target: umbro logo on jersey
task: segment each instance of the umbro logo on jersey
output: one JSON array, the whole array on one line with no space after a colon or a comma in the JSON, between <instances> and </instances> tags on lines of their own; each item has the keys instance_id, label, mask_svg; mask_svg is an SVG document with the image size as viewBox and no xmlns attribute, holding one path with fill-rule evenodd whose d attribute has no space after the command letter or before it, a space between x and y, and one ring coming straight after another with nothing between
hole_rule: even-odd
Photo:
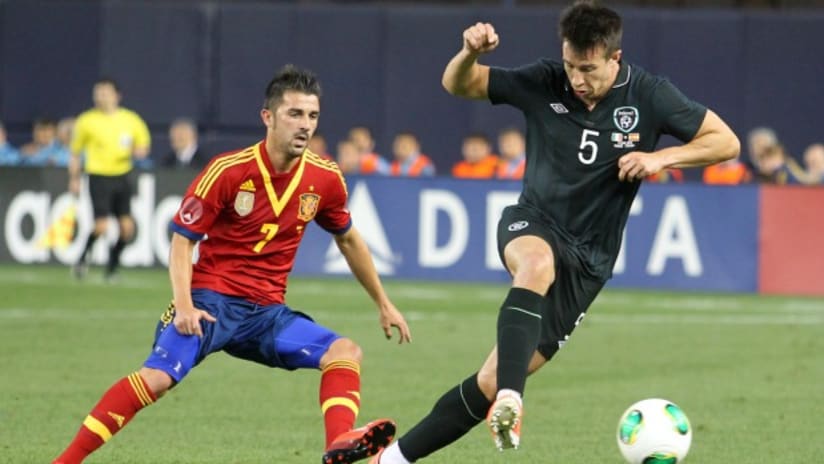
<instances>
[{"instance_id":1,"label":"umbro logo on jersey","mask_svg":"<svg viewBox=\"0 0 824 464\"><path fill-rule=\"evenodd\" d=\"M562 114L569 113L569 110L561 103L550 103L551 108L558 114Z\"/></svg>"},{"instance_id":2,"label":"umbro logo on jersey","mask_svg":"<svg viewBox=\"0 0 824 464\"><path fill-rule=\"evenodd\" d=\"M513 223L508 226L508 230L511 232L514 232L522 230L529 226L529 225L528 221L525 221L521 220L523 221L518 221Z\"/></svg>"}]
</instances>

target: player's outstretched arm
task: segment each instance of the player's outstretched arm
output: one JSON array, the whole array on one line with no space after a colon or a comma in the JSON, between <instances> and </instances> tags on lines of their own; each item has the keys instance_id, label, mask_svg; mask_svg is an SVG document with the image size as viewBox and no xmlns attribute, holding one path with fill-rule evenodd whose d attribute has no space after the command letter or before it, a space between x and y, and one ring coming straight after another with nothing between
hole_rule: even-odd
<instances>
[{"instance_id":1,"label":"player's outstretched arm","mask_svg":"<svg viewBox=\"0 0 824 464\"><path fill-rule=\"evenodd\" d=\"M482 54L493 50L499 45L499 38L491 24L479 22L465 30L463 34L463 47L450 61L446 67L442 79L443 86L452 95L475 99L484 99L488 96L489 67L478 63L478 57Z\"/></svg>"},{"instance_id":2,"label":"player's outstretched arm","mask_svg":"<svg viewBox=\"0 0 824 464\"><path fill-rule=\"evenodd\" d=\"M737 157L740 152L740 142L738 138L726 123L714 111L708 110L698 131L691 141L683 145L670 147L650 153L640 152L631 152L619 158L619 179L628 181L639 180L668 168L682 168L704 166L720 162Z\"/></svg>"},{"instance_id":3,"label":"player's outstretched arm","mask_svg":"<svg viewBox=\"0 0 824 464\"><path fill-rule=\"evenodd\" d=\"M192 268L193 249L195 242L176 232L172 235L170 252L169 271L172 288L175 311L174 325L179 332L184 335L203 335L200 323L201 319L211 322L217 321L212 315L205 311L195 308L191 294Z\"/></svg>"},{"instance_id":4,"label":"player's outstretched arm","mask_svg":"<svg viewBox=\"0 0 824 464\"><path fill-rule=\"evenodd\" d=\"M408 326L403 316L389 299L382 286L367 245L355 228L351 227L347 232L334 236L337 245L355 276L379 308L380 316L380 323L388 340L392 337L392 327L398 328L399 334L399 343L411 342L411 334Z\"/></svg>"}]
</instances>

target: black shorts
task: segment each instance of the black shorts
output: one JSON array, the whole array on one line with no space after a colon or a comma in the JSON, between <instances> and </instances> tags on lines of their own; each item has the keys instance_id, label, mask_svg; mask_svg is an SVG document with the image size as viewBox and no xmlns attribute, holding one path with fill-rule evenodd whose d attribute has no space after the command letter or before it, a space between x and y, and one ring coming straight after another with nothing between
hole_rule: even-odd
<instances>
[{"instance_id":1,"label":"black shorts","mask_svg":"<svg viewBox=\"0 0 824 464\"><path fill-rule=\"evenodd\" d=\"M555 257L555 281L544 298L540 311L542 318L542 327L538 350L548 361L562 347L584 316L588 308L606 283L595 278L585 270L580 260L570 248L570 244L536 211L520 205L513 205L504 209L498 225L497 239L499 256L504 264L503 251L509 242L518 237L527 235L536 236L547 242L552 249Z\"/></svg>"},{"instance_id":2,"label":"black shorts","mask_svg":"<svg viewBox=\"0 0 824 464\"><path fill-rule=\"evenodd\" d=\"M93 214L95 219L111 216L119 217L130 215L130 205L132 194L131 180L128 174L113 176L89 175L89 187L90 195L93 207Z\"/></svg>"}]
</instances>

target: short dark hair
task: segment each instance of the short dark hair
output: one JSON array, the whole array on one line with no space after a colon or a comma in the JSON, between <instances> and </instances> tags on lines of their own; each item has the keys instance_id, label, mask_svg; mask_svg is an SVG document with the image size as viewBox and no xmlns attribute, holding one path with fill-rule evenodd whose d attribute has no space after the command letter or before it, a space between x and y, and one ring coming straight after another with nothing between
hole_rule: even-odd
<instances>
[{"instance_id":1,"label":"short dark hair","mask_svg":"<svg viewBox=\"0 0 824 464\"><path fill-rule=\"evenodd\" d=\"M498 136L502 136L513 133L523 137L523 132L518 127L514 126L508 126L499 131Z\"/></svg>"},{"instance_id":2,"label":"short dark hair","mask_svg":"<svg viewBox=\"0 0 824 464\"><path fill-rule=\"evenodd\" d=\"M465 136L463 140L466 141L471 139L476 140L480 140L487 144L491 144L490 140L485 133L481 132L471 132Z\"/></svg>"},{"instance_id":3,"label":"short dark hair","mask_svg":"<svg viewBox=\"0 0 824 464\"><path fill-rule=\"evenodd\" d=\"M55 127L56 129L57 124L56 120L50 117L37 117L33 122L33 127L39 127L48 126Z\"/></svg>"},{"instance_id":4,"label":"short dark hair","mask_svg":"<svg viewBox=\"0 0 824 464\"><path fill-rule=\"evenodd\" d=\"M621 48L622 30L622 19L615 11L600 5L592 0L581 0L576 2L562 13L559 24L559 36L562 41L567 41L575 52L581 53L586 52L600 46L604 46L607 57Z\"/></svg>"},{"instance_id":5,"label":"short dark hair","mask_svg":"<svg viewBox=\"0 0 824 464\"><path fill-rule=\"evenodd\" d=\"M321 89L320 84L315 74L308 70L299 68L291 64L287 64L272 79L267 86L263 107L272 110L279 105L286 91L296 91L312 95L316 95L319 99L321 95Z\"/></svg>"}]
</instances>

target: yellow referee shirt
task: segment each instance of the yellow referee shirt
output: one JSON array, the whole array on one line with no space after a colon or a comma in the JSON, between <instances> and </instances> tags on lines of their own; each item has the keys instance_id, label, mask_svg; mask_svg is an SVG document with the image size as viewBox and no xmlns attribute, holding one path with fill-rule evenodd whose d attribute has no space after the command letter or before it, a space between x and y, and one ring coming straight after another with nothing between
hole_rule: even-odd
<instances>
[{"instance_id":1,"label":"yellow referee shirt","mask_svg":"<svg viewBox=\"0 0 824 464\"><path fill-rule=\"evenodd\" d=\"M134 112L124 108L120 108L110 115L95 108L85 111L77 119L71 144L72 154L85 153L85 170L88 174L108 176L114 176L126 174L132 169L132 154L135 149L149 148L150 142L150 135L146 123Z\"/></svg>"}]
</instances>

